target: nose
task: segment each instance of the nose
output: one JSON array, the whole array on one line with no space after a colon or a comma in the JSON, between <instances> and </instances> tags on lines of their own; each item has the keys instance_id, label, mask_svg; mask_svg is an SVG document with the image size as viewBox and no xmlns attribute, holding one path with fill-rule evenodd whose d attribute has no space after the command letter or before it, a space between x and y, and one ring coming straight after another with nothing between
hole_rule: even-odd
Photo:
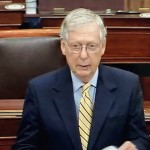
<instances>
[{"instance_id":1,"label":"nose","mask_svg":"<svg viewBox=\"0 0 150 150\"><path fill-rule=\"evenodd\" d=\"M83 59L84 59L88 58L88 54L86 46L82 46L82 48L80 54L80 58Z\"/></svg>"}]
</instances>

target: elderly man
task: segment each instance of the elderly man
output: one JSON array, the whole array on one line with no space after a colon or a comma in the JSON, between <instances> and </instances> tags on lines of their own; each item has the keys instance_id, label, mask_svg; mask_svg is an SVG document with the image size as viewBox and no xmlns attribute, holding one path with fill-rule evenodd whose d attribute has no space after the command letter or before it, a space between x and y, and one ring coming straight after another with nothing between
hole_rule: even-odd
<instances>
[{"instance_id":1,"label":"elderly man","mask_svg":"<svg viewBox=\"0 0 150 150\"><path fill-rule=\"evenodd\" d=\"M13 147L13 150L100 150L109 146L114 146L121 150L150 150L150 146L144 120L142 101L142 94L139 83L138 77L132 73L118 69L102 65L100 65L101 58L105 51L106 43L106 29L101 18L93 12L86 9L81 8L72 11L67 15L62 24L61 29L61 46L62 54L65 55L68 65L65 67L60 69L35 78L29 82L24 108L22 120L16 143Z\"/></svg>"}]
</instances>

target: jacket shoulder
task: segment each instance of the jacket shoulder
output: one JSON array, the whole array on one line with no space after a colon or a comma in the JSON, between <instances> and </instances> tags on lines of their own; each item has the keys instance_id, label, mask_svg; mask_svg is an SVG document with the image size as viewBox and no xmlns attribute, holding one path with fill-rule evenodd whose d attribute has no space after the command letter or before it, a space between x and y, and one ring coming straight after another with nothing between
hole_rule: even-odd
<instances>
[{"instance_id":1,"label":"jacket shoulder","mask_svg":"<svg viewBox=\"0 0 150 150\"><path fill-rule=\"evenodd\" d=\"M102 64L102 69L101 70L103 74L117 78L121 79L119 78L124 79L138 79L138 75L136 75L136 74L129 71L117 68L109 66L103 65Z\"/></svg>"},{"instance_id":2,"label":"jacket shoulder","mask_svg":"<svg viewBox=\"0 0 150 150\"><path fill-rule=\"evenodd\" d=\"M67 68L65 67L58 69L44 74L40 75L36 77L35 77L29 81L29 84L33 84L44 85L51 85L55 84L55 83L59 77L60 78L62 75L63 73L64 75L64 71L65 72Z\"/></svg>"},{"instance_id":3,"label":"jacket shoulder","mask_svg":"<svg viewBox=\"0 0 150 150\"><path fill-rule=\"evenodd\" d=\"M117 68L103 65L100 68L100 76L103 82L108 83L106 84L114 83L123 87L130 87L128 86L134 87L138 85L139 85L140 81L139 83L139 79L138 75L137 75L133 73L132 72Z\"/></svg>"}]
</instances>

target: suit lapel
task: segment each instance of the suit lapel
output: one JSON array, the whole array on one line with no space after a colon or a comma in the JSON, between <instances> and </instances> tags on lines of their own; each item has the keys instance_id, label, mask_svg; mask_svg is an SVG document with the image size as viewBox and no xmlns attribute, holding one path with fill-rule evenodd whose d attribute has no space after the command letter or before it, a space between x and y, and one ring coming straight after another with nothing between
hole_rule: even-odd
<instances>
[{"instance_id":1,"label":"suit lapel","mask_svg":"<svg viewBox=\"0 0 150 150\"><path fill-rule=\"evenodd\" d=\"M115 100L115 96L114 95L111 91L113 89L117 86L110 81L113 84L110 86L110 83L107 84L104 80L102 73L100 76L99 74L98 84L97 82L96 97L94 107L93 114L91 130L89 142L88 150L92 150L94 147L95 142L96 144L96 140L98 136L99 135L106 118L107 118L107 116L110 111L111 107ZM107 82L109 82L108 79L107 79ZM108 86L110 87L108 88L107 86Z\"/></svg>"},{"instance_id":2,"label":"suit lapel","mask_svg":"<svg viewBox=\"0 0 150 150\"><path fill-rule=\"evenodd\" d=\"M59 78L57 83L61 83L61 85L56 85L55 87L60 90L56 96L54 101L58 110L58 112L61 117L66 129L69 136L73 145L76 150L80 150L81 148L80 135L79 137L78 123L77 118L75 105L73 93L72 81L70 76L68 76L62 79L61 77L61 82ZM63 73L66 74L65 77L67 74L71 74L68 72ZM62 75L61 75L62 77L64 76Z\"/></svg>"}]
</instances>

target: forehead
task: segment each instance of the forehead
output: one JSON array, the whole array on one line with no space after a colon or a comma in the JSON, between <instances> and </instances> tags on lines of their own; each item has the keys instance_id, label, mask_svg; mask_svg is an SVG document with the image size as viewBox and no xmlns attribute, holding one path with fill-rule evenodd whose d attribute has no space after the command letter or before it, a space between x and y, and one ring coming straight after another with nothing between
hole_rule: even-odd
<instances>
[{"instance_id":1,"label":"forehead","mask_svg":"<svg viewBox=\"0 0 150 150\"><path fill-rule=\"evenodd\" d=\"M81 25L70 27L68 33L68 40L71 41L76 40L80 41L81 39L81 41L86 40L90 40L88 41L92 40L90 41L100 40L100 30L98 26L95 22L90 23L82 24Z\"/></svg>"}]
</instances>

